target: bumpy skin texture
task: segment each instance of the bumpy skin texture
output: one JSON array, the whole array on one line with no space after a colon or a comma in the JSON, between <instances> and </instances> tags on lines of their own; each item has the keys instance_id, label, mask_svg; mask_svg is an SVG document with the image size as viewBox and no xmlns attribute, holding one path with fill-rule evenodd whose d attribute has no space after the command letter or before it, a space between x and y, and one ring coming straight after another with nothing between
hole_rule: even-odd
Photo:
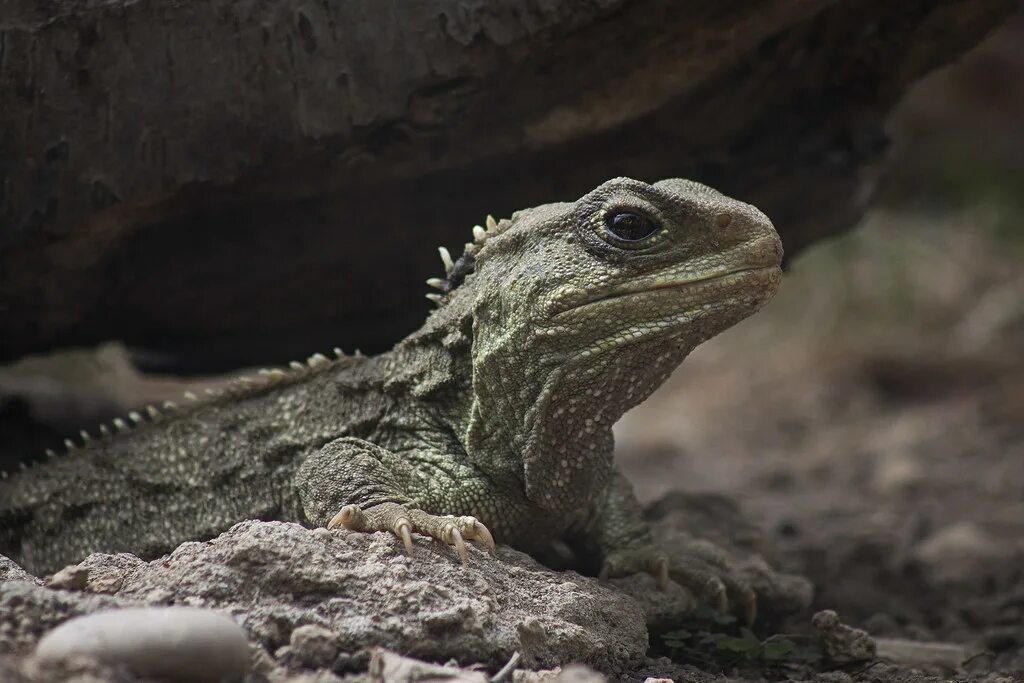
<instances>
[{"instance_id":1,"label":"bumpy skin texture","mask_svg":"<svg viewBox=\"0 0 1024 683\"><path fill-rule=\"evenodd\" d=\"M459 537L488 544L488 528L496 540L531 551L559 539L569 544L584 562L609 574L647 571L680 580L722 607L729 601L751 611L754 599L706 545L694 549L692 565L670 564L654 546L629 485L613 467L612 423L655 390L694 347L755 311L775 293L780 279L781 243L769 220L759 210L692 181L673 179L652 184L621 178L608 181L577 201L527 209L475 233L475 241L436 285L443 290L438 307L419 329L382 356L324 359L161 417L0 482L0 550L36 572L52 571L93 551L126 551L154 557L187 540L209 537L247 518L294 520L318 526L332 522L359 529L422 533L459 546ZM621 213L634 216L616 228Z\"/></svg>"}]
</instances>

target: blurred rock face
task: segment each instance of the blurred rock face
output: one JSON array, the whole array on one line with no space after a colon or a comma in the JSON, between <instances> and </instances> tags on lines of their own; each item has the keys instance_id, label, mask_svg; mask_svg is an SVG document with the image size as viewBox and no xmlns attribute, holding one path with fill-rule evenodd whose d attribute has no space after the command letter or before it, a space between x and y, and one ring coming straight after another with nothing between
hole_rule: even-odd
<instances>
[{"instance_id":1,"label":"blurred rock face","mask_svg":"<svg viewBox=\"0 0 1024 683\"><path fill-rule=\"evenodd\" d=\"M911 82L977 43L1017 5L1011 0L805 3L533 2L505 0L470 10L458 0L404 6L399 14L378 3L211 3L172 5L120 2L65 7L56 21L37 2L17 0L8 6L0 84L0 130L18 132L0 139L0 358L112 339L167 352L161 367L197 371L283 361L335 346L382 350L420 322L425 311L422 280L435 273L435 246L458 244L481 218L580 194L610 177L693 177L762 208L776 223L791 256L812 241L850 227L861 214L887 145L882 123Z\"/></svg>"}]
</instances>

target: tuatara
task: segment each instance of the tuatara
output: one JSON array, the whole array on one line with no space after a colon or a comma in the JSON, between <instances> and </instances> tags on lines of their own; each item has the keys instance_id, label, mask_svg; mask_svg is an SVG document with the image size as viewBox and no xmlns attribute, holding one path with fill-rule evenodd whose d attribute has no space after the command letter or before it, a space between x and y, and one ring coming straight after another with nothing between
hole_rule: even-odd
<instances>
[{"instance_id":1,"label":"tuatara","mask_svg":"<svg viewBox=\"0 0 1024 683\"><path fill-rule=\"evenodd\" d=\"M307 362L242 380L220 395L133 413L70 447L70 453L0 480L0 550L35 572L51 571L95 551L129 551L145 557L163 554L186 540L210 538L234 523L249 518L295 520L310 525L393 532L412 553L414 533L450 543L466 563L468 540L493 549L495 540L532 552L558 538L605 575L646 572L687 585L716 606L753 610L754 592L703 543L672 562L655 544L630 485L614 467L612 426L623 413L649 396L696 346L756 311L778 290L782 243L769 219L757 209L691 180L671 179L651 184L617 177L574 202L543 205L473 229L473 240L456 261L442 248L445 277L430 279L436 306L422 326L388 352L374 357L313 355Z\"/></svg>"}]
</instances>

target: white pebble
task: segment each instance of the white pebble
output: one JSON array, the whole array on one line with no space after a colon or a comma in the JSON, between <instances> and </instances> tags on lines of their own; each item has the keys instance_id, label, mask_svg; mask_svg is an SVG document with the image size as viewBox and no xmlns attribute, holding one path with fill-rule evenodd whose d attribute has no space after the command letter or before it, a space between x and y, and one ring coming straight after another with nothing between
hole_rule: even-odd
<instances>
[{"instance_id":1,"label":"white pebble","mask_svg":"<svg viewBox=\"0 0 1024 683\"><path fill-rule=\"evenodd\" d=\"M108 664L124 666L142 675L181 681L240 681L249 670L250 654L244 630L232 619L224 614L205 609L172 606L119 609L73 618L46 634L37 644L35 655L45 661L62 660L74 655L88 655Z\"/></svg>"}]
</instances>

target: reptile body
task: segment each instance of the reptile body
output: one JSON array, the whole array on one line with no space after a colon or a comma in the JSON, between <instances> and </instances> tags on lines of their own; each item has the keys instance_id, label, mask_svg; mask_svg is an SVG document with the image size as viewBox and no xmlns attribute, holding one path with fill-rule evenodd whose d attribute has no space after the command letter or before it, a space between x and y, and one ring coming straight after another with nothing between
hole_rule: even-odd
<instances>
[{"instance_id":1,"label":"reptile body","mask_svg":"<svg viewBox=\"0 0 1024 683\"><path fill-rule=\"evenodd\" d=\"M697 345L757 310L776 292L780 279L781 243L769 220L757 209L690 180L672 179L652 184L621 178L606 182L577 201L539 206L474 230L474 240L455 263L443 249L446 277L433 280L437 307L418 330L378 357L315 357L298 367L245 381L215 398L132 416L138 427L117 421L114 436L94 439L71 452L0 481L0 550L36 573L50 572L97 550L155 557L188 540L210 538L237 521L256 518L394 532L411 551L415 533L453 544L465 562L467 540L493 547L492 539L532 552L558 539L566 542L586 564L612 575L643 571L685 583L713 602L752 605L753 597L704 551L694 550L691 562L672 562L654 545L630 486L613 465L612 425L623 413L649 396Z\"/></svg>"}]
</instances>

